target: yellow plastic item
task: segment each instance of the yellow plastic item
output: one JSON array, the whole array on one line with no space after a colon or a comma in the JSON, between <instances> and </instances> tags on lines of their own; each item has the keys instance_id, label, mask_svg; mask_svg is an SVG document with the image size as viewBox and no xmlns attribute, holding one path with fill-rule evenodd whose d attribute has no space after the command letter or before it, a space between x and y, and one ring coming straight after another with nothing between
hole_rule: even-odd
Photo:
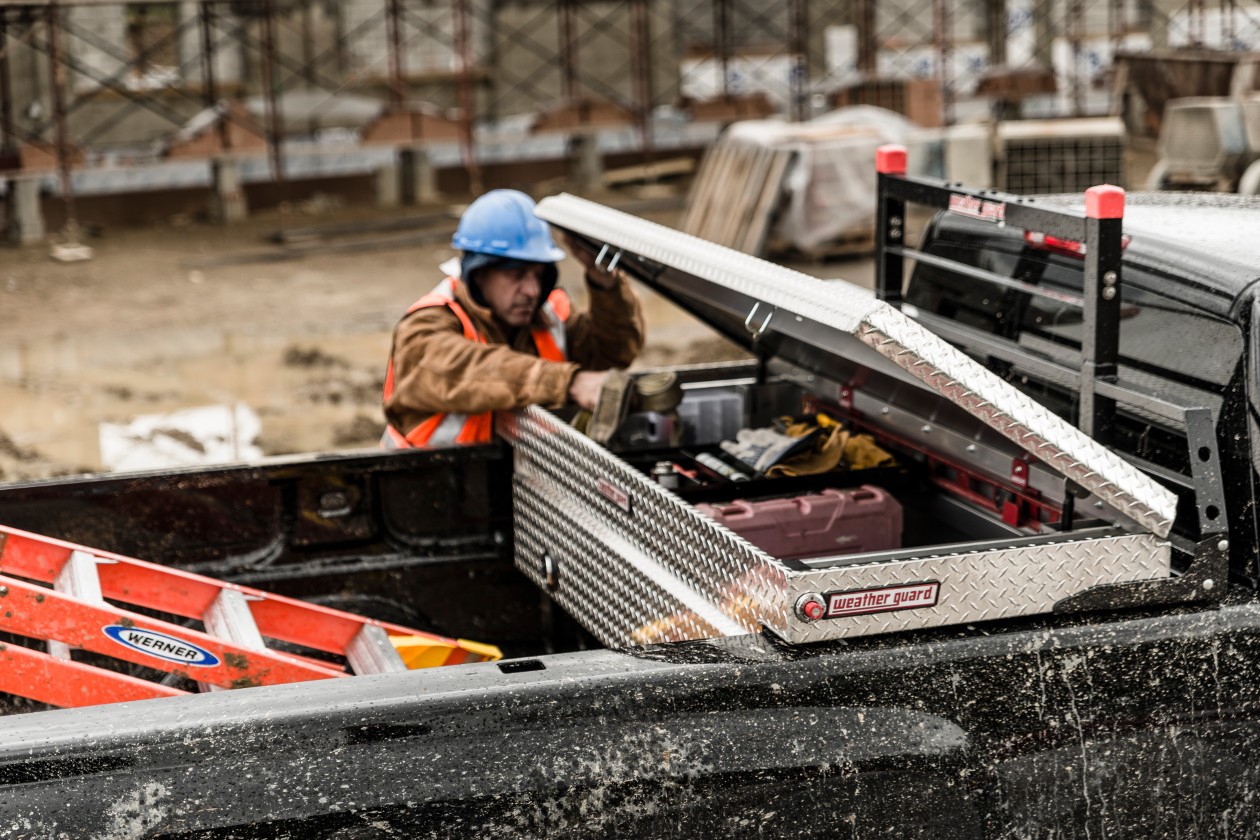
<instances>
[{"instance_id":1,"label":"yellow plastic item","mask_svg":"<svg viewBox=\"0 0 1260 840\"><path fill-rule=\"evenodd\" d=\"M824 429L836 427L841 425L838 421L826 414L818 411L815 416L818 426Z\"/></svg>"},{"instance_id":2,"label":"yellow plastic item","mask_svg":"<svg viewBox=\"0 0 1260 840\"><path fill-rule=\"evenodd\" d=\"M437 642L431 636L391 636L390 640L408 668L413 670L439 666L501 660L503 656L501 650L495 646L457 638L454 645Z\"/></svg>"}]
</instances>

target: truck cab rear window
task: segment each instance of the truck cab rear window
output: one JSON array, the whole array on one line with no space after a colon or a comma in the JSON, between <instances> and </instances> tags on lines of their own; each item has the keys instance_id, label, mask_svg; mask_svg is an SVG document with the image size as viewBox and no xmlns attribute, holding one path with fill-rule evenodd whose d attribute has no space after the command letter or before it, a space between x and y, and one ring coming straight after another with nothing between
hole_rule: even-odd
<instances>
[{"instance_id":1,"label":"truck cab rear window","mask_svg":"<svg viewBox=\"0 0 1260 840\"><path fill-rule=\"evenodd\" d=\"M1122 278L1120 351L1122 377L1175 402L1219 409L1223 395L1238 366L1244 344L1236 326L1156 291L1176 285L1127 260ZM1000 336L1071 367L1079 366L1083 321L1081 308L1000 286L921 263L915 267L906 300L918 309ZM1082 293L1083 261L1073 257L1026 247L1022 239L950 233L949 237L937 236L925 245L925 252L1076 297Z\"/></svg>"}]
</instances>

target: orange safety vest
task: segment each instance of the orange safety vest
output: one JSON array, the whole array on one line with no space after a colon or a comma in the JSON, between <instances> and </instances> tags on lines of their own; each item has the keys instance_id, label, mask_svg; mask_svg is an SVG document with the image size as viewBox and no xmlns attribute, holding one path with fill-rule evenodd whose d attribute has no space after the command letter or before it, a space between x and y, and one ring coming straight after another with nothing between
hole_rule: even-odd
<instances>
[{"instance_id":1,"label":"orange safety vest","mask_svg":"<svg viewBox=\"0 0 1260 840\"><path fill-rule=\"evenodd\" d=\"M478 414L436 413L404 435L388 423L381 443L382 448L389 449L484 443L492 441L492 411ZM540 308L549 327L532 329L531 335L540 358L550 361L566 362L567 343L565 325L570 312L570 302L566 293L558 288L553 290ZM408 308L407 315L425 307L448 306L462 323L464 338L483 344L487 342L465 310L454 298L459 279L448 277L430 292L419 299ZM388 401L394 391L395 373L391 350L384 387L384 401Z\"/></svg>"}]
</instances>

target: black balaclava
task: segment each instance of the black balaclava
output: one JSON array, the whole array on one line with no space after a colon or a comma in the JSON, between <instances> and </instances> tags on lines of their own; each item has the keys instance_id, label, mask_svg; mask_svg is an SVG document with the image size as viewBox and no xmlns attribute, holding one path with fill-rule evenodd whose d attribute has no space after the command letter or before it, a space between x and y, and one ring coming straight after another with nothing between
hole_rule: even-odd
<instances>
[{"instance_id":1,"label":"black balaclava","mask_svg":"<svg viewBox=\"0 0 1260 840\"><path fill-rule=\"evenodd\" d=\"M461 258L461 279L467 284L472 300L480 306L489 308L476 281L476 274L484 269L493 268L510 270L532 264L530 262L494 255L472 252L463 252ZM558 269L554 263L541 263L543 268L540 278L540 287L539 306L546 301L558 282Z\"/></svg>"}]
</instances>

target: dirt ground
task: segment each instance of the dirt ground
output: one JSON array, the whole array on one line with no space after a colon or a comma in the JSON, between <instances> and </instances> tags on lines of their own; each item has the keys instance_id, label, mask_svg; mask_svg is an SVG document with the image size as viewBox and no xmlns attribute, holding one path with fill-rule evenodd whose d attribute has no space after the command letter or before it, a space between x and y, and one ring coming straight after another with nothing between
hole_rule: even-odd
<instances>
[{"instance_id":1,"label":"dirt ground","mask_svg":"<svg viewBox=\"0 0 1260 840\"><path fill-rule=\"evenodd\" d=\"M388 211L348 207L329 201L303 207L257 213L247 223L223 227L177 219L162 227L139 230L105 230L88 240L96 255L86 262L62 263L50 259L48 246L0 250L0 482L103 470L100 425L200 406L246 404L260 417L259 447L265 455L375 447L383 428L380 395L391 328L408 304L442 278L437 265L455 252L439 244L231 265L191 267L190 263L211 257L270 249L265 235L280 229L432 212L415 208ZM649 342L636 367L739 357L742 352L648 290L642 290L649 324ZM870 262L861 261L799 266L820 275L852 277L869 284ZM581 304L582 284L572 259L562 265L562 282ZM650 215L666 225L677 221L679 212Z\"/></svg>"}]
</instances>

